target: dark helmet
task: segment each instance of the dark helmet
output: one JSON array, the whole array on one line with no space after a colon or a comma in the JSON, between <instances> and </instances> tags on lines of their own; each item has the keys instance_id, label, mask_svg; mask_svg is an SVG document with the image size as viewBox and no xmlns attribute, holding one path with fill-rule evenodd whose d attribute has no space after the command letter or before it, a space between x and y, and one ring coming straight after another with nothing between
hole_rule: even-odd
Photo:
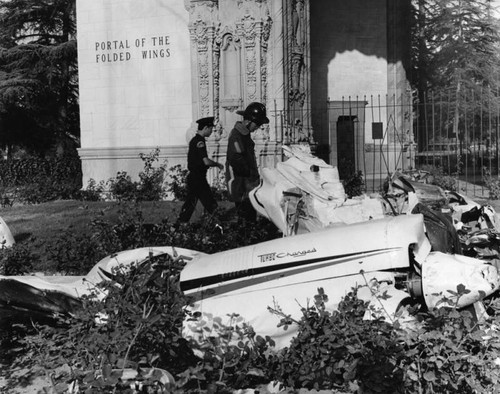
<instances>
[{"instance_id":1,"label":"dark helmet","mask_svg":"<svg viewBox=\"0 0 500 394\"><path fill-rule=\"evenodd\" d=\"M253 102L248 105L244 111L238 110L236 114L242 115L244 119L249 120L259 125L266 124L270 122L266 115L266 110L265 106L261 103L257 102Z\"/></svg>"}]
</instances>

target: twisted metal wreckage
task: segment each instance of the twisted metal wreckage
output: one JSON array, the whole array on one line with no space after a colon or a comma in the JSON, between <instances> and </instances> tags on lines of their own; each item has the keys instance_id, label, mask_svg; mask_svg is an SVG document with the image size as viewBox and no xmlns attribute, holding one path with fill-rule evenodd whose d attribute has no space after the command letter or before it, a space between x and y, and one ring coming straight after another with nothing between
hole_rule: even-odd
<instances>
[{"instance_id":1,"label":"twisted metal wreckage","mask_svg":"<svg viewBox=\"0 0 500 394\"><path fill-rule=\"evenodd\" d=\"M270 314L266 308L276 306L296 319L301 317L301 309L321 286L328 296L327 308L335 308L346 293L359 286L358 296L370 301L382 294L373 305L392 316L401 304L416 300L430 308L449 304L459 308L470 307L477 312L483 312L481 300L497 291L500 286L500 278L495 264L495 244L499 239L500 226L494 211L490 206L482 206L456 193L446 193L438 187L415 181L415 176L394 174L385 192L379 195L347 199L336 168L313 156L307 148L284 148L287 160L272 169L262 169L262 184L251 192L251 201L260 214L274 222L283 232L284 238L213 254L168 246L148 247L125 251L104 258L84 277L47 276L0 276L0 310L42 314L71 313L82 295L91 294L94 284L107 280L116 267L129 266L159 255L183 256L187 263L180 276L180 289L193 298L192 311L200 311L205 325L218 316L225 319L228 314L238 313L261 335L268 335L273 338L278 349L286 346L296 333L291 326L287 331L277 327L280 318ZM186 321L183 332L186 337L195 338L200 332L195 321ZM464 285L470 292L457 296L458 285Z\"/></svg>"}]
</instances>

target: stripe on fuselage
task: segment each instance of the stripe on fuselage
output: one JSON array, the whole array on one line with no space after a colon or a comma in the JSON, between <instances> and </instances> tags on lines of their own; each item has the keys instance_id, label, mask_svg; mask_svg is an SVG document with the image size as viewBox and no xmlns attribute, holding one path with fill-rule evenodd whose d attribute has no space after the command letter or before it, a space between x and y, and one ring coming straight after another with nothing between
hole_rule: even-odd
<instances>
[{"instance_id":1,"label":"stripe on fuselage","mask_svg":"<svg viewBox=\"0 0 500 394\"><path fill-rule=\"evenodd\" d=\"M181 290L196 300L209 298L214 296L223 294L247 287L254 286L264 282L278 279L284 277L300 274L305 272L343 263L351 262L369 257L393 252L401 248L386 248L359 253L355 253L294 261L281 264L271 265L240 271L236 271L188 280L181 282ZM333 271L331 277L336 276ZM321 280L329 279L327 276Z\"/></svg>"}]
</instances>

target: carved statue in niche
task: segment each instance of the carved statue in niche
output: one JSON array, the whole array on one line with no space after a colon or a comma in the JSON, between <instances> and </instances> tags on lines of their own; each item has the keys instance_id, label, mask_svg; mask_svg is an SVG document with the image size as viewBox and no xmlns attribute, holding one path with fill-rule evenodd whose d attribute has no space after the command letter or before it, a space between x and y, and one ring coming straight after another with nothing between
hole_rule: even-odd
<instances>
[{"instance_id":1,"label":"carved statue in niche","mask_svg":"<svg viewBox=\"0 0 500 394\"><path fill-rule=\"evenodd\" d=\"M301 82L304 65L304 54L305 36L304 25L305 21L304 12L304 5L303 0L295 0L291 18L292 28L292 48L290 62L291 82L291 86L289 94L289 98L291 102L298 102L302 107L305 100L305 93L301 91L302 89Z\"/></svg>"},{"instance_id":2,"label":"carved statue in niche","mask_svg":"<svg viewBox=\"0 0 500 394\"><path fill-rule=\"evenodd\" d=\"M243 102L243 70L242 63L241 44L238 38L231 33L225 32L219 42L220 45L219 50L220 59L219 64L220 68L219 79L219 83L220 111L219 116L221 125L224 130L230 130L234 124L239 118L235 111L242 108Z\"/></svg>"},{"instance_id":3,"label":"carved statue in niche","mask_svg":"<svg viewBox=\"0 0 500 394\"><path fill-rule=\"evenodd\" d=\"M292 15L293 35L294 44L302 50L304 43L304 7L303 0L296 0Z\"/></svg>"},{"instance_id":4,"label":"carved statue in niche","mask_svg":"<svg viewBox=\"0 0 500 394\"><path fill-rule=\"evenodd\" d=\"M236 42L232 34L226 34L222 37L220 50L221 58L220 64L222 77L221 84L221 104L226 107L237 105L237 106L241 105L242 99L242 85L241 48L239 42Z\"/></svg>"}]
</instances>

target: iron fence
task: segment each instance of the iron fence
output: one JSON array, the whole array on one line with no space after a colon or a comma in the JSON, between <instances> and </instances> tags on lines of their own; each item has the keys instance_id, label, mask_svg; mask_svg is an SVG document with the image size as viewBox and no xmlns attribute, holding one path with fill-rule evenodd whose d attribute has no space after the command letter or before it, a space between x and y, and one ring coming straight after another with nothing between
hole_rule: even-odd
<instances>
[{"instance_id":1,"label":"iron fence","mask_svg":"<svg viewBox=\"0 0 500 394\"><path fill-rule=\"evenodd\" d=\"M390 95L341 97L338 101L330 100L325 105L325 115L319 115L320 119L314 119L303 122L304 113L311 114L302 108L299 116L291 112L270 110L278 121L274 122L276 141L285 144L309 142L318 149L318 155L330 164L338 167L341 178L345 179L359 171L363 174L368 192L379 191L385 179L396 171L419 170L431 171L454 178L458 190L468 193L484 193L484 178L490 176L497 177L500 173L500 93L488 89L472 90L463 88L458 91L426 92L407 92L398 96ZM318 128L322 129L323 140L328 149L321 149L323 144L313 141L313 132L303 124L314 125L316 136Z\"/></svg>"},{"instance_id":2,"label":"iron fence","mask_svg":"<svg viewBox=\"0 0 500 394\"><path fill-rule=\"evenodd\" d=\"M414 131L417 148L415 166L421 169L437 168L445 175L452 177L456 180L457 188L463 192L484 195L485 189L484 178L498 176L499 172L500 126L500 109L499 92L486 89L472 90L463 88L459 90L443 92L424 92L414 96Z\"/></svg>"}]
</instances>

